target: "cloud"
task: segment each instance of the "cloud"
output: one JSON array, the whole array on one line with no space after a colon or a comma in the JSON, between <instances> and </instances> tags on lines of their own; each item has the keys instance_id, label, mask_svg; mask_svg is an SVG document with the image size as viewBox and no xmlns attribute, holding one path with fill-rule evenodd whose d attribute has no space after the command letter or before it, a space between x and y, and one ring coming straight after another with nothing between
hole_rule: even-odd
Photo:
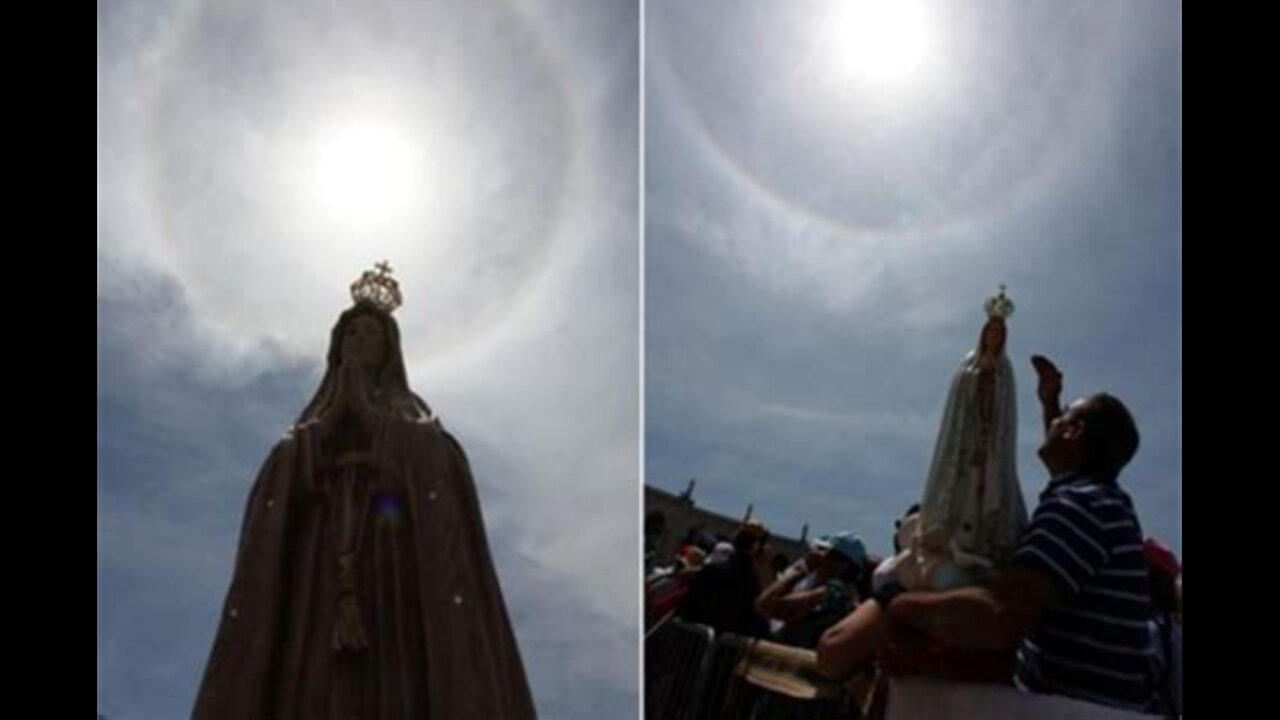
<instances>
[{"instance_id":1,"label":"cloud","mask_svg":"<svg viewBox=\"0 0 1280 720\"><path fill-rule=\"evenodd\" d=\"M835 425L847 431L870 436L882 435L894 437L915 437L927 428L931 418L919 413L884 413L834 412L781 405L770 404L760 407L760 414L765 421L797 422L824 425Z\"/></svg>"}]
</instances>

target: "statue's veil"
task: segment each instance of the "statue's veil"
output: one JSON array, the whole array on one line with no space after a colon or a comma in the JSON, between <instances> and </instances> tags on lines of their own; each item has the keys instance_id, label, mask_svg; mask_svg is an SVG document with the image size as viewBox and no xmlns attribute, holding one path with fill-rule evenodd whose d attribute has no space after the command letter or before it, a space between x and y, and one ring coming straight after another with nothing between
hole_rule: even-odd
<instances>
[{"instance_id":1,"label":"statue's veil","mask_svg":"<svg viewBox=\"0 0 1280 720\"><path fill-rule=\"evenodd\" d=\"M399 415L403 419L420 422L430 421L433 417L430 407L409 388L401 347L398 325L389 313L366 303L358 303L342 313L331 331L325 374L317 391L298 418L297 423L301 424L316 419L332 402L337 383L337 373L342 356L341 345L347 324L361 316L371 316L381 323L387 345L384 362L376 377L372 400L379 409Z\"/></svg>"},{"instance_id":2,"label":"statue's veil","mask_svg":"<svg viewBox=\"0 0 1280 720\"><path fill-rule=\"evenodd\" d=\"M975 350L963 359L953 378L946 402L922 502L922 533L940 533L950 536L964 520L962 516L966 503L958 494L971 492L974 480L967 477L969 454L975 446L978 429L974 423L975 415L970 409L976 401L979 353ZM991 486L984 495L980 513L998 530L987 537L1004 551L1011 550L1026 519L1016 467L1017 439L1016 393L1012 365L1002 350L995 369L993 426L996 432L989 447L988 470Z\"/></svg>"}]
</instances>

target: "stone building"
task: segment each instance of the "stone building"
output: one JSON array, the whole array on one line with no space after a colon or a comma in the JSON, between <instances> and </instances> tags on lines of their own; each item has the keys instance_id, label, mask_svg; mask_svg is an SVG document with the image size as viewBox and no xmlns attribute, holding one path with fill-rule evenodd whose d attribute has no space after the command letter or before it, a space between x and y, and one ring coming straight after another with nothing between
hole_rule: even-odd
<instances>
[{"instance_id":1,"label":"stone building","mask_svg":"<svg viewBox=\"0 0 1280 720\"><path fill-rule=\"evenodd\" d=\"M646 548L654 547L654 560L659 565L669 564L678 550L683 539L694 529L712 536L732 537L745 521L754 518L764 523L771 533L770 541L775 552L784 555L789 562L798 559L807 551L807 525L800 529L799 537L786 535L782 530L770 523L768 517L754 515L754 508L749 504L741 515L732 516L697 506L693 499L694 480L690 480L685 492L674 494L649 485L645 485L645 526Z\"/></svg>"}]
</instances>

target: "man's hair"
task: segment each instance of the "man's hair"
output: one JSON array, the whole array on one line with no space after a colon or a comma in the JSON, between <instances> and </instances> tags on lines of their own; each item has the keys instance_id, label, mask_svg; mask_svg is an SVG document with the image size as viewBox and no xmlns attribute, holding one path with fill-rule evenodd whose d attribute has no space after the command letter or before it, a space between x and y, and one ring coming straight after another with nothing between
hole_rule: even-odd
<instances>
[{"instance_id":1,"label":"man's hair","mask_svg":"<svg viewBox=\"0 0 1280 720\"><path fill-rule=\"evenodd\" d=\"M1132 458L1139 447L1139 433L1131 414L1122 402L1107 393L1098 393L1091 397L1081 410L1081 417L1085 426L1084 439L1087 456L1086 464L1088 470L1114 478Z\"/></svg>"},{"instance_id":2,"label":"man's hair","mask_svg":"<svg viewBox=\"0 0 1280 720\"><path fill-rule=\"evenodd\" d=\"M744 527L736 532L731 543L735 546L735 557L744 557L749 553L754 550L757 545L765 543L769 538L768 532L748 527Z\"/></svg>"}]
</instances>

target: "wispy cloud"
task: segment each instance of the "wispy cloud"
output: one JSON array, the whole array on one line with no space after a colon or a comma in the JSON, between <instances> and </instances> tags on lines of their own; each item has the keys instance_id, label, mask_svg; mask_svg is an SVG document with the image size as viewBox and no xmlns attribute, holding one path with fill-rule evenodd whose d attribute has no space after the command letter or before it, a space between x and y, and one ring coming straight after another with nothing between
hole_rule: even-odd
<instances>
[{"instance_id":1,"label":"wispy cloud","mask_svg":"<svg viewBox=\"0 0 1280 720\"><path fill-rule=\"evenodd\" d=\"M760 410L764 420L791 421L837 426L846 431L871 436L916 437L927 431L934 418L922 413L880 413L836 412L771 404L762 406Z\"/></svg>"}]
</instances>

